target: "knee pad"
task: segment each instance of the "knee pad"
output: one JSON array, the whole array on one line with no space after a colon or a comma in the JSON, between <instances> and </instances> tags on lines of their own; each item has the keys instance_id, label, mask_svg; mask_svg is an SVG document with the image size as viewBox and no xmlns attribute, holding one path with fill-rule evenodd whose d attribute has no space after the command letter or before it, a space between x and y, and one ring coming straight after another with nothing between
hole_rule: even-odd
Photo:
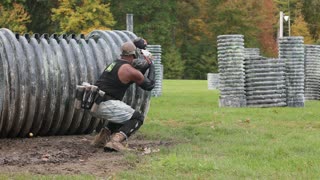
<instances>
[{"instance_id":1,"label":"knee pad","mask_svg":"<svg viewBox=\"0 0 320 180\"><path fill-rule=\"evenodd\" d=\"M124 125L122 124L114 123L112 122L108 122L107 126L106 127L113 133L120 131L118 130Z\"/></svg>"},{"instance_id":2,"label":"knee pad","mask_svg":"<svg viewBox=\"0 0 320 180\"><path fill-rule=\"evenodd\" d=\"M130 120L135 120L133 119L140 121L141 121L142 124L144 120L144 114L143 116L140 112L136 111L135 111L132 116Z\"/></svg>"},{"instance_id":3,"label":"knee pad","mask_svg":"<svg viewBox=\"0 0 320 180\"><path fill-rule=\"evenodd\" d=\"M144 116L140 113L136 111L135 111L133 115L130 120L126 121L120 129L119 127L119 131L120 131L126 134L127 136L128 137L138 130L141 126L142 125L144 120Z\"/></svg>"}]
</instances>

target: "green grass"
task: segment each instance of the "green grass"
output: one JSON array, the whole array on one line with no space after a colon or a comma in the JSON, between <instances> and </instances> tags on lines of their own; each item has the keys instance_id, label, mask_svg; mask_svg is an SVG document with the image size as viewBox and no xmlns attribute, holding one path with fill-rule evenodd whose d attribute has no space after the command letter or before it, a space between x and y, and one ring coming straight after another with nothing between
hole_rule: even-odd
<instances>
[{"instance_id":1,"label":"green grass","mask_svg":"<svg viewBox=\"0 0 320 180\"><path fill-rule=\"evenodd\" d=\"M125 154L126 161L132 168L114 175L113 179L175 179L228 179L320 179L320 101L307 101L305 108L291 108L287 107L277 108L218 108L219 92L207 89L207 81L193 80L163 80L162 97L152 98L151 104L147 118L139 133L143 133L148 139L176 142L176 145L161 147L160 152L139 157L135 154ZM70 179L79 179L94 178L90 176L79 176L74 177L58 176L33 176L33 179ZM0 179L8 177L0 174Z\"/></svg>"},{"instance_id":2,"label":"green grass","mask_svg":"<svg viewBox=\"0 0 320 180\"><path fill-rule=\"evenodd\" d=\"M120 173L116 176L122 179L320 179L320 132L320 101L307 101L305 108L291 108L287 107L275 108L218 108L218 91L207 90L207 81L179 80L163 80L162 97L152 98L150 109L145 123L140 132L144 133L149 139L173 140L180 143L169 148L163 147L160 152L148 156L132 170Z\"/></svg>"},{"instance_id":3,"label":"green grass","mask_svg":"<svg viewBox=\"0 0 320 180\"><path fill-rule=\"evenodd\" d=\"M20 173L22 174L9 174L11 175L0 174L0 180L95 180L96 178L89 175L45 175L37 175L33 176L29 174L24 174Z\"/></svg>"}]
</instances>

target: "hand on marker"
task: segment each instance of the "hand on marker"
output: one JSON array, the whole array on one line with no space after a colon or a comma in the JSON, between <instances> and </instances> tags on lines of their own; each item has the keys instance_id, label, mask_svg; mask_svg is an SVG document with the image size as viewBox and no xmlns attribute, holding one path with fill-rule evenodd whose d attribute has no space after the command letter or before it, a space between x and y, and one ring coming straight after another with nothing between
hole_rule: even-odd
<instances>
[{"instance_id":1,"label":"hand on marker","mask_svg":"<svg viewBox=\"0 0 320 180\"><path fill-rule=\"evenodd\" d=\"M147 50L141 50L143 55L144 55L145 58L148 63L150 64L153 62L151 61L155 59L154 58L152 54L153 53L151 53Z\"/></svg>"}]
</instances>

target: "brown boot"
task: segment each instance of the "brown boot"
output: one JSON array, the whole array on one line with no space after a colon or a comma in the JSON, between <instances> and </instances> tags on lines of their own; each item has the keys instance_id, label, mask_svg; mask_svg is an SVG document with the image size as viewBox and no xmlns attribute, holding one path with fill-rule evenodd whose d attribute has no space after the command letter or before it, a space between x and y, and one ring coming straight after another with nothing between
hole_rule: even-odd
<instances>
[{"instance_id":1,"label":"brown boot","mask_svg":"<svg viewBox=\"0 0 320 180\"><path fill-rule=\"evenodd\" d=\"M96 147L104 147L107 141L110 141L111 132L110 130L106 128L102 128L99 134L96 135L92 143L93 146Z\"/></svg>"},{"instance_id":2,"label":"brown boot","mask_svg":"<svg viewBox=\"0 0 320 180\"><path fill-rule=\"evenodd\" d=\"M111 139L104 147L104 151L107 152L116 151L118 152L127 150L127 149L122 143L126 138L125 134L124 134L120 132L113 134Z\"/></svg>"}]
</instances>

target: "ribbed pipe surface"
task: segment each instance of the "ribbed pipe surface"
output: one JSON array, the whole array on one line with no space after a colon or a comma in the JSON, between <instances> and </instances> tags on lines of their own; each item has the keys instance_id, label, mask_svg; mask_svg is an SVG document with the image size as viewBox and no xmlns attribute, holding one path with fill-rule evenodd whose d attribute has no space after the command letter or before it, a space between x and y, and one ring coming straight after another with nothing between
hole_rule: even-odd
<instances>
[{"instance_id":1,"label":"ribbed pipe surface","mask_svg":"<svg viewBox=\"0 0 320 180\"><path fill-rule=\"evenodd\" d=\"M285 64L283 60L279 59L268 59L260 56L255 57L251 56L251 57L245 60L245 64L246 80L245 85L246 89L247 107L269 107L286 106L286 100L285 77Z\"/></svg>"},{"instance_id":2,"label":"ribbed pipe surface","mask_svg":"<svg viewBox=\"0 0 320 180\"><path fill-rule=\"evenodd\" d=\"M3 27L0 31L0 137L24 137L31 132L35 135L39 135L43 136L50 135L82 134L91 132L95 130L101 120L93 117L86 111L82 110L77 110L74 108L75 98L75 87L83 82L94 83L102 72L106 65L111 63L115 58L119 57L121 44L129 40L132 40L137 37L133 32L116 30L112 31L94 31L88 34L86 38L80 35L78 36L72 35L68 36L64 35L58 36L54 34L50 36L46 34L41 35L35 34L31 36L27 34L23 35L15 34ZM150 93L132 84L127 91L123 101L130 105L135 109L146 115L149 107Z\"/></svg>"},{"instance_id":3,"label":"ribbed pipe surface","mask_svg":"<svg viewBox=\"0 0 320 180\"><path fill-rule=\"evenodd\" d=\"M154 97L158 97L162 95L162 90L163 72L163 67L161 63L161 55L162 51L161 49L161 45L148 45L147 48L152 54L154 58L153 62L155 67L155 86L151 92L151 95Z\"/></svg>"},{"instance_id":4,"label":"ribbed pipe surface","mask_svg":"<svg viewBox=\"0 0 320 180\"><path fill-rule=\"evenodd\" d=\"M304 93L304 86L305 74L304 70L305 62L305 56L304 41L303 37L299 36L292 36L288 37L284 37L279 39L279 58L284 60L286 65L286 83L287 105L290 107L304 107L305 102Z\"/></svg>"},{"instance_id":5,"label":"ribbed pipe surface","mask_svg":"<svg viewBox=\"0 0 320 180\"><path fill-rule=\"evenodd\" d=\"M244 35L220 35L217 37L218 53L219 80L219 91L220 89L219 106L222 107L245 107L246 105L245 89L244 85L245 81L244 62L245 58L244 47Z\"/></svg>"},{"instance_id":6,"label":"ribbed pipe surface","mask_svg":"<svg viewBox=\"0 0 320 180\"><path fill-rule=\"evenodd\" d=\"M318 45L305 45L305 85L304 89L305 93L305 99L308 100L320 100L320 90L319 92L320 86L320 46Z\"/></svg>"}]
</instances>

